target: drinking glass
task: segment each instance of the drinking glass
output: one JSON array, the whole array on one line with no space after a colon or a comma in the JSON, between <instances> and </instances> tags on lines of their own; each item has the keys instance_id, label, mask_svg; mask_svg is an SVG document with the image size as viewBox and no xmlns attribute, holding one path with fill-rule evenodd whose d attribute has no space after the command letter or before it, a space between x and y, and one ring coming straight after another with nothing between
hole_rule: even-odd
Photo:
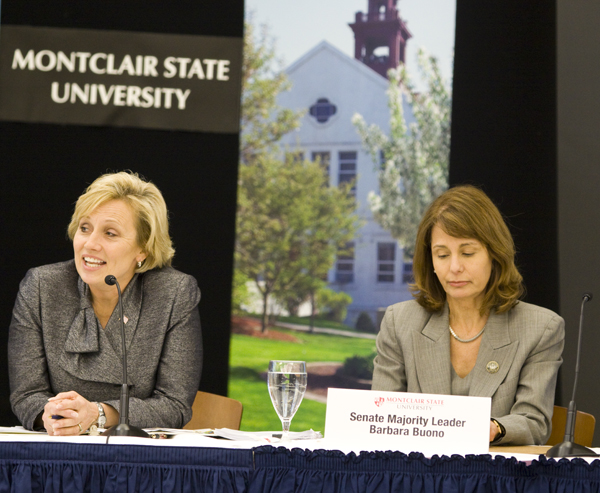
<instances>
[{"instance_id":1,"label":"drinking glass","mask_svg":"<svg viewBox=\"0 0 600 493\"><path fill-rule=\"evenodd\" d=\"M298 408L302 400L306 390L307 382L306 365L304 361L289 361L273 360L269 362L268 375L268 386L271 399L275 409L282 423L283 431L282 436L282 440L289 440L289 435L290 423Z\"/></svg>"}]
</instances>

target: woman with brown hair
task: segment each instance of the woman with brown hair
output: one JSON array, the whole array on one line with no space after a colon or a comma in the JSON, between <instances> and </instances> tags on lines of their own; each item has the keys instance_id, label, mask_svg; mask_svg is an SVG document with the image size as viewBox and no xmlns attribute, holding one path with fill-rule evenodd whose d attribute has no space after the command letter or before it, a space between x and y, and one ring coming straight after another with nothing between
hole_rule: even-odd
<instances>
[{"instance_id":1,"label":"woman with brown hair","mask_svg":"<svg viewBox=\"0 0 600 493\"><path fill-rule=\"evenodd\" d=\"M515 251L513 239L499 211L486 194L474 186L458 186L446 191L431 204L419 225L413 262L414 283L411 288L415 299L390 306L386 311L378 338L372 389L377 390L492 397L489 441L495 444L544 444L550 434L556 381L564 343L564 320L554 312L519 300L524 291L522 279L514 263Z\"/></svg>"}]
</instances>

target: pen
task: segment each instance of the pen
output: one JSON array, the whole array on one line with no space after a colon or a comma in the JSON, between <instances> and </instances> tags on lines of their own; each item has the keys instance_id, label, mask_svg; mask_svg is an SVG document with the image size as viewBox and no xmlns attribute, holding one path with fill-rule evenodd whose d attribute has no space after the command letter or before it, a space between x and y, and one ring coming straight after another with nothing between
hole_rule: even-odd
<instances>
[{"instance_id":1,"label":"pen","mask_svg":"<svg viewBox=\"0 0 600 493\"><path fill-rule=\"evenodd\" d=\"M51 418L56 420L63 419L64 419L64 417L60 415L52 415Z\"/></svg>"}]
</instances>

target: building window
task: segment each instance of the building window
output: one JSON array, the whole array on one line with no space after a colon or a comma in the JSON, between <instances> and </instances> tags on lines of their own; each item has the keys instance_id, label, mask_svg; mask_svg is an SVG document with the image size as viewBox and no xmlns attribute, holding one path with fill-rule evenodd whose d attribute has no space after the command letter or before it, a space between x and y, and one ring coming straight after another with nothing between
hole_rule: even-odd
<instances>
[{"instance_id":1,"label":"building window","mask_svg":"<svg viewBox=\"0 0 600 493\"><path fill-rule=\"evenodd\" d=\"M319 161L327 177L329 177L330 169L330 152L326 151L321 151L319 152L312 152L312 161Z\"/></svg>"},{"instance_id":2,"label":"building window","mask_svg":"<svg viewBox=\"0 0 600 493\"><path fill-rule=\"evenodd\" d=\"M377 266L377 281L381 283L393 283L395 279L395 263L396 243L378 243Z\"/></svg>"},{"instance_id":3,"label":"building window","mask_svg":"<svg viewBox=\"0 0 600 493\"><path fill-rule=\"evenodd\" d=\"M337 111L337 107L331 103L329 101L327 98L319 98L316 103L309 107L309 114L315 118L319 123L326 123L331 116L335 115Z\"/></svg>"},{"instance_id":4,"label":"building window","mask_svg":"<svg viewBox=\"0 0 600 493\"><path fill-rule=\"evenodd\" d=\"M353 151L339 152L339 177L338 182L340 186L344 183L353 182L352 188L350 190L351 196L356 196L356 186L357 152Z\"/></svg>"},{"instance_id":5,"label":"building window","mask_svg":"<svg viewBox=\"0 0 600 493\"><path fill-rule=\"evenodd\" d=\"M354 282L354 242L349 242L340 254L338 253L336 265L335 281L339 283L350 283Z\"/></svg>"},{"instance_id":6,"label":"building window","mask_svg":"<svg viewBox=\"0 0 600 493\"><path fill-rule=\"evenodd\" d=\"M405 284L414 282L413 271L413 266L412 262L403 263L403 265L402 282Z\"/></svg>"}]
</instances>

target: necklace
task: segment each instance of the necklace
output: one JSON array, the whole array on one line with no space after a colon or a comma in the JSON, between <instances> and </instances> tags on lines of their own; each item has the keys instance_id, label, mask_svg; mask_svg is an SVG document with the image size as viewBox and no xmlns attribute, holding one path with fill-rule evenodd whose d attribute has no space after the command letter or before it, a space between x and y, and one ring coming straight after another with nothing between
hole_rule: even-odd
<instances>
[{"instance_id":1,"label":"necklace","mask_svg":"<svg viewBox=\"0 0 600 493\"><path fill-rule=\"evenodd\" d=\"M458 341L463 343L467 343L471 342L475 340L482 335L487 325L483 325L485 326L481 329L481 331L471 338L468 339L464 339L458 336L451 327L452 326L449 326L449 330L452 336Z\"/></svg>"}]
</instances>

